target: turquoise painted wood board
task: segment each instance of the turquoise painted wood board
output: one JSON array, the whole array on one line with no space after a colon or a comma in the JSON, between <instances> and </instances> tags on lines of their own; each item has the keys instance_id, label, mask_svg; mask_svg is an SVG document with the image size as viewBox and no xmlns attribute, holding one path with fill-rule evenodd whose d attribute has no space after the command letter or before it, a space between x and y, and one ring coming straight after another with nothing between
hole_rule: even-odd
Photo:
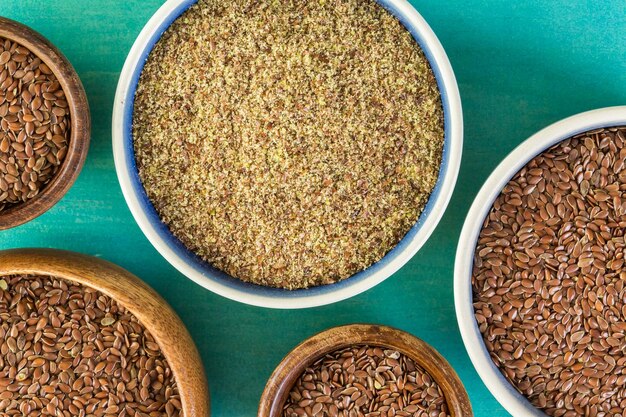
<instances>
[{"instance_id":1,"label":"turquoise painted wood board","mask_svg":"<svg viewBox=\"0 0 626 417\"><path fill-rule=\"evenodd\" d=\"M172 268L151 246L133 220L123 198L115 174L111 146L111 116L115 87L124 59L139 31L164 0L0 0L0 15L20 21L43 33L66 54L77 70L85 86L90 101L93 123L92 145L83 173L67 196L48 213L21 227L0 233L0 249L19 247L55 247L96 255L116 263L138 275L164 296L186 323L202 354L211 387L213 417L241 417L254 415L261 392L274 367L289 350L306 337L332 326L356 322L370 322L397 326L427 341L442 353L456 369L469 392L476 416L504 416L508 415L485 388L468 359L459 334L454 313L452 287L454 255L464 216L481 184L500 160L520 142L546 125L567 116L590 109L626 103L626 3L622 0L529 1L487 0L470 2L463 0L411 0L428 21L447 50L458 80L463 101L466 134L462 167L455 193L445 216L426 246L391 279L361 295L335 305L298 311L280 311L249 307L221 298L197 286Z\"/></svg>"}]
</instances>

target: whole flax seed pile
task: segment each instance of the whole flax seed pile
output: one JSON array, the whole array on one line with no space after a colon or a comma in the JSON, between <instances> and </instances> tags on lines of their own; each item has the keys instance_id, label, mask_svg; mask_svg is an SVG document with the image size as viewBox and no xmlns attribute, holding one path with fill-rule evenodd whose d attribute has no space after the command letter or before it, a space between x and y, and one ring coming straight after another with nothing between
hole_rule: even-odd
<instances>
[{"instance_id":1,"label":"whole flax seed pile","mask_svg":"<svg viewBox=\"0 0 626 417\"><path fill-rule=\"evenodd\" d=\"M171 25L152 51L143 70L135 98L133 133L139 174L148 195L165 224L193 252L234 277L262 285L294 289L337 282L378 261L397 244L418 219L437 180L444 141L443 116L439 91L428 61L408 31L398 21L373 0L264 1L243 0L200 0Z\"/></svg>"},{"instance_id":2,"label":"whole flax seed pile","mask_svg":"<svg viewBox=\"0 0 626 417\"><path fill-rule=\"evenodd\" d=\"M439 385L430 374L408 357L396 350L364 345L347 347L327 354L315 362L300 376L291 389L283 407L282 417L450 417L447 402Z\"/></svg>"},{"instance_id":3,"label":"whole flax seed pile","mask_svg":"<svg viewBox=\"0 0 626 417\"><path fill-rule=\"evenodd\" d=\"M475 316L486 346L495 364L515 388L550 417L594 417L623 416L626 409L626 272L624 265L626 254L626 125L586 132L555 145L530 161L505 187L494 203L478 239L472 278Z\"/></svg>"},{"instance_id":4,"label":"whole flax seed pile","mask_svg":"<svg viewBox=\"0 0 626 417\"><path fill-rule=\"evenodd\" d=\"M182 413L178 388L168 364L151 334L138 322L137 318L109 297L93 289L53 277L13 275L0 277L0 416L35 416L179 417Z\"/></svg>"},{"instance_id":5,"label":"whole flax seed pile","mask_svg":"<svg viewBox=\"0 0 626 417\"><path fill-rule=\"evenodd\" d=\"M68 150L71 123L68 102L58 80L49 67L24 46L0 37L0 212L33 199L53 179L63 163Z\"/></svg>"}]
</instances>

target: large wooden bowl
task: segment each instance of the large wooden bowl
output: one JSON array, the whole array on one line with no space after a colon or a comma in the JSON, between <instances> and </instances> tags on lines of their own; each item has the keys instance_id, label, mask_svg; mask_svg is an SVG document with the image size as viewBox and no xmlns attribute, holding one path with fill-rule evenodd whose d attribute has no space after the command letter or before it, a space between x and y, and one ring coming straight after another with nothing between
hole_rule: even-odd
<instances>
[{"instance_id":1,"label":"large wooden bowl","mask_svg":"<svg viewBox=\"0 0 626 417\"><path fill-rule=\"evenodd\" d=\"M445 359L429 345L417 338L403 331L386 326L359 324L354 324L333 328L320 333L304 341L290 352L277 367L271 376L262 395L258 412L258 417L281 417L284 404L292 387L305 370L317 360L327 354L340 349L355 345L368 345L397 350L413 360L432 376L439 385L443 393L452 417L469 417L473 416L470 402L466 391L456 373Z\"/></svg>"},{"instance_id":2,"label":"large wooden bowl","mask_svg":"<svg viewBox=\"0 0 626 417\"><path fill-rule=\"evenodd\" d=\"M151 288L135 276L114 264L95 258L71 252L48 249L18 249L15 250L0 251L0 276L15 274L47 275L65 279L93 288L114 299L134 315L151 333L168 362L178 386L184 417L210 417L209 393L202 363L195 345L183 323L169 305Z\"/></svg>"},{"instance_id":3,"label":"large wooden bowl","mask_svg":"<svg viewBox=\"0 0 626 417\"><path fill-rule=\"evenodd\" d=\"M61 167L54 177L41 191L38 195L24 203L17 204L0 212L0 230L6 229L20 225L31 220L47 211L63 197L71 187L80 173L88 151L90 139L90 115L89 106L83 86L75 70L62 53L40 34L29 28L15 21L0 17L0 38L9 39L27 48L38 57L49 67L57 78L65 94L70 111L71 127L67 153Z\"/></svg>"}]
</instances>

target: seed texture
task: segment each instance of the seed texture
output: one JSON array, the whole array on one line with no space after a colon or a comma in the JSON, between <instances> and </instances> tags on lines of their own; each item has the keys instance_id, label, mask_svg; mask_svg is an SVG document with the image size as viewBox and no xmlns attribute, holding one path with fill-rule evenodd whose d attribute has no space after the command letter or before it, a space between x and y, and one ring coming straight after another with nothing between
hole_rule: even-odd
<instances>
[{"instance_id":1,"label":"seed texture","mask_svg":"<svg viewBox=\"0 0 626 417\"><path fill-rule=\"evenodd\" d=\"M0 288L0 416L28 415L66 417L72 416L83 417L169 417L181 415L181 405L177 387L171 371L150 333L127 311L110 298L92 289L51 277L29 276L5 276L0 281L4 283Z\"/></svg>"},{"instance_id":2,"label":"seed texture","mask_svg":"<svg viewBox=\"0 0 626 417\"><path fill-rule=\"evenodd\" d=\"M70 134L70 113L65 95L57 79L48 66L25 47L4 38L0 38L0 211L25 202L37 196L52 179L58 171L67 153Z\"/></svg>"},{"instance_id":3,"label":"seed texture","mask_svg":"<svg viewBox=\"0 0 626 417\"><path fill-rule=\"evenodd\" d=\"M378 261L401 240L418 219L438 179L444 139L442 106L436 80L425 56L408 31L393 16L372 0L285 1L201 0L171 25L152 51L142 72L135 99L133 131L137 164L144 187L164 223L192 251L216 267L237 278L262 285L292 289L332 283L348 277Z\"/></svg>"},{"instance_id":4,"label":"seed texture","mask_svg":"<svg viewBox=\"0 0 626 417\"><path fill-rule=\"evenodd\" d=\"M396 350L370 346L354 346L332 352L317 361L303 373L291 390L283 409L283 417L313 417L317 416L340 417L450 417L445 398L439 386L426 371L409 358Z\"/></svg>"},{"instance_id":5,"label":"seed texture","mask_svg":"<svg viewBox=\"0 0 626 417\"><path fill-rule=\"evenodd\" d=\"M622 416L626 407L626 275L624 268L626 217L626 127L615 127L587 132L561 142L533 159L510 181L496 200L486 219L477 244L472 277L475 316L486 346L495 364L517 390L550 416Z\"/></svg>"}]
</instances>

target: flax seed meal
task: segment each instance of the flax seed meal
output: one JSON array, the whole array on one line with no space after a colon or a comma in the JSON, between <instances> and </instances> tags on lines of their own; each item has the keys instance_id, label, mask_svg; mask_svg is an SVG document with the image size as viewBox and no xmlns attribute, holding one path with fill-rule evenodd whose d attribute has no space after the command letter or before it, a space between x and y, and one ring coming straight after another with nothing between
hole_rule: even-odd
<instances>
[{"instance_id":1,"label":"flax seed meal","mask_svg":"<svg viewBox=\"0 0 626 417\"><path fill-rule=\"evenodd\" d=\"M140 78L134 105L133 137L139 174L148 195L166 226L192 251L216 267L241 280L267 286L295 289L337 282L373 264L394 247L417 221L437 181L441 161L444 137L442 105L436 79L421 49L401 23L373 0L260 1L244 0L200 0L172 24L152 50Z\"/></svg>"}]
</instances>

